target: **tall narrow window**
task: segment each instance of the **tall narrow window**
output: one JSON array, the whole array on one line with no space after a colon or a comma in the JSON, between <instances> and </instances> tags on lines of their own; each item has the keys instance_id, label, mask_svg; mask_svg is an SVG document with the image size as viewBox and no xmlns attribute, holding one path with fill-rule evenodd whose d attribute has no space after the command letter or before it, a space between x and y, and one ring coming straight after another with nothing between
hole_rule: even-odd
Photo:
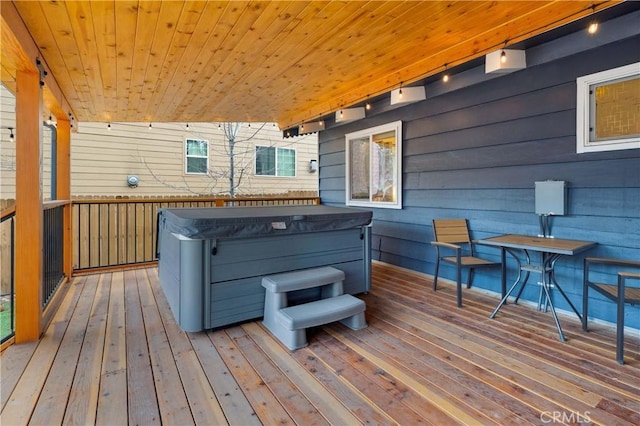
<instances>
[{"instance_id":1,"label":"tall narrow window","mask_svg":"<svg viewBox=\"0 0 640 426\"><path fill-rule=\"evenodd\" d=\"M208 162L209 158L208 151L208 141L204 140L190 139L185 139L185 172L188 174L206 174L208 171Z\"/></svg>"},{"instance_id":2,"label":"tall narrow window","mask_svg":"<svg viewBox=\"0 0 640 426\"><path fill-rule=\"evenodd\" d=\"M256 175L265 176L295 177L296 153L294 149L273 147L256 146L256 161L255 165Z\"/></svg>"},{"instance_id":3,"label":"tall narrow window","mask_svg":"<svg viewBox=\"0 0 640 426\"><path fill-rule=\"evenodd\" d=\"M365 206L389 208L402 208L402 190L401 186L402 156L401 143L402 123L399 121L346 135L346 204L354 206Z\"/></svg>"}]
</instances>

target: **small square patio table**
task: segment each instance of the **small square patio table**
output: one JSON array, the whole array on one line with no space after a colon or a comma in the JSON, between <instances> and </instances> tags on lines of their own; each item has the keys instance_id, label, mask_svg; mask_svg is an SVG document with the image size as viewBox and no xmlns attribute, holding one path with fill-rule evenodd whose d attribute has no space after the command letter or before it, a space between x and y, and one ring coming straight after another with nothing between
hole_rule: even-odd
<instances>
[{"instance_id":1,"label":"small square patio table","mask_svg":"<svg viewBox=\"0 0 640 426\"><path fill-rule=\"evenodd\" d=\"M541 277L541 287L538 305L538 311L550 309L557 328L560 340L566 341L551 298L550 288L556 287L580 320L581 315L556 280L554 270L557 261L564 256L572 256L590 249L595 246L597 242L564 239L547 237L512 234L508 234L481 240L477 243L501 248L501 287L503 298L489 317L493 319L502 306L507 303L508 298L516 287L522 283L514 302L517 303L528 280L530 273L539 273ZM510 253L517 263L518 277L506 294L506 252ZM539 263L533 263L529 251L540 253ZM516 252L523 252L526 260L523 264Z\"/></svg>"}]
</instances>

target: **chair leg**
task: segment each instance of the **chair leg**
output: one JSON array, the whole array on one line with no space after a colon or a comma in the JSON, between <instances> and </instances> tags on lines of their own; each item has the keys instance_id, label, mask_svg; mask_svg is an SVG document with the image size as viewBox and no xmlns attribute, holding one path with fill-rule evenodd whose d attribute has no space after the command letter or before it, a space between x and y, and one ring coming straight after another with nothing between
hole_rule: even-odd
<instances>
[{"instance_id":1,"label":"chair leg","mask_svg":"<svg viewBox=\"0 0 640 426\"><path fill-rule=\"evenodd\" d=\"M434 276L433 283L433 291L436 291L437 285L438 276L440 261L439 255L437 255L437 259L436 263Z\"/></svg>"},{"instance_id":2,"label":"chair leg","mask_svg":"<svg viewBox=\"0 0 640 426\"><path fill-rule=\"evenodd\" d=\"M460 264L460 259L458 256L457 272L456 277L457 275L456 283L457 281L457 305L460 309L462 306L462 268Z\"/></svg>"},{"instance_id":3,"label":"chair leg","mask_svg":"<svg viewBox=\"0 0 640 426\"><path fill-rule=\"evenodd\" d=\"M616 332L617 336L616 353L616 359L619 364L624 364L624 312L625 290L625 285L624 280L622 276L618 275L618 289L617 312L617 328Z\"/></svg>"},{"instance_id":4,"label":"chair leg","mask_svg":"<svg viewBox=\"0 0 640 426\"><path fill-rule=\"evenodd\" d=\"M470 267L468 269L467 285L466 287L467 289L471 288L473 278L474 274L474 269Z\"/></svg>"},{"instance_id":5,"label":"chair leg","mask_svg":"<svg viewBox=\"0 0 640 426\"><path fill-rule=\"evenodd\" d=\"M584 266L583 272L584 270L583 283L583 311L581 321L582 319L582 331L588 331L588 292L589 288L588 281L588 266ZM584 264L586 265L586 259Z\"/></svg>"}]
</instances>

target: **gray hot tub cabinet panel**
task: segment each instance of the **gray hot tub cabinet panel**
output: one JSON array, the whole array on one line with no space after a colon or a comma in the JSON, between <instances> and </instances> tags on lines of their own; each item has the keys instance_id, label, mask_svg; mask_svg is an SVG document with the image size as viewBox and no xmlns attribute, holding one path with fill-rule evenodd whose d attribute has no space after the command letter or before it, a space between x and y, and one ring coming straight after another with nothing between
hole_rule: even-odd
<instances>
[{"instance_id":1,"label":"gray hot tub cabinet panel","mask_svg":"<svg viewBox=\"0 0 640 426\"><path fill-rule=\"evenodd\" d=\"M214 328L238 322L260 318L263 316L265 291L261 285L262 275L248 278L211 284L211 301L208 325L204 328ZM356 262L338 263L330 265L345 271L345 283L351 281L351 290L361 286L356 284L362 282L362 261L354 261ZM320 289L308 289L288 293L288 299L292 305L320 299ZM345 288L345 292L355 294L363 292L361 291L351 292ZM285 269L277 272L284 272L290 269Z\"/></svg>"},{"instance_id":2,"label":"gray hot tub cabinet panel","mask_svg":"<svg viewBox=\"0 0 640 426\"><path fill-rule=\"evenodd\" d=\"M205 269L203 265L206 259L202 255L206 240L187 240L181 239L171 234L161 236L165 248L163 261L159 263L159 274L161 286L176 320L185 331L199 331L203 329L203 323L205 309L203 304L205 295L206 286L203 286L203 273Z\"/></svg>"},{"instance_id":3,"label":"gray hot tub cabinet panel","mask_svg":"<svg viewBox=\"0 0 640 426\"><path fill-rule=\"evenodd\" d=\"M248 276L262 276L284 271L309 268L329 264L363 259L363 237L361 228L344 230L248 239L232 239L218 240L211 243L216 245L216 255L211 257L211 276L212 282L226 281Z\"/></svg>"},{"instance_id":4,"label":"gray hot tub cabinet panel","mask_svg":"<svg viewBox=\"0 0 640 426\"><path fill-rule=\"evenodd\" d=\"M161 284L178 324L186 331L198 331L262 317L264 306L264 289L261 285L261 280L264 275L328 265L334 266L345 271L345 293L355 294L369 291L371 266L370 226L359 226L342 229L334 226L309 232L281 233L242 238L189 238L183 235L169 232L171 216L167 214L159 225L159 271ZM292 296L295 303L317 299L320 295L318 289L309 289ZM257 221L272 220L274 210L267 209ZM331 208L334 218L347 214L343 211L349 209ZM366 220L370 221L370 217L356 212L359 221ZM307 218L314 209L305 209ZM225 209L227 216L236 210ZM328 218L326 209L318 209Z\"/></svg>"}]
</instances>

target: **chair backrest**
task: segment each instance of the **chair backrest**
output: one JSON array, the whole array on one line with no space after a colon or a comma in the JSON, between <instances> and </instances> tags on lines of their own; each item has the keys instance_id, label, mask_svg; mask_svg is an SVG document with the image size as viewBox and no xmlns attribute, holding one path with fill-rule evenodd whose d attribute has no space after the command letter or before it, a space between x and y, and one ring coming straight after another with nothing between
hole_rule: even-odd
<instances>
[{"instance_id":1,"label":"chair backrest","mask_svg":"<svg viewBox=\"0 0 640 426\"><path fill-rule=\"evenodd\" d=\"M458 244L466 243L471 245L471 241L468 228L468 224L466 219L433 219L433 227L435 240L439 242Z\"/></svg>"}]
</instances>

